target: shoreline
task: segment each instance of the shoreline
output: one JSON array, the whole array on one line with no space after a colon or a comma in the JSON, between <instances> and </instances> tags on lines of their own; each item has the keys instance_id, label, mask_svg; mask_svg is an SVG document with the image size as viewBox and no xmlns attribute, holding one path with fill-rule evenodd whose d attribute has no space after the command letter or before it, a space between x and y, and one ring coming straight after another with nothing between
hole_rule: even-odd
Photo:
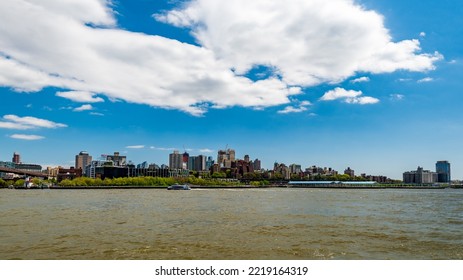
<instances>
[{"instance_id":1,"label":"shoreline","mask_svg":"<svg viewBox=\"0 0 463 280\"><path fill-rule=\"evenodd\" d=\"M370 190L393 189L416 190L429 190L452 189L463 189L463 186L300 186L278 185L255 186L249 185L223 186L199 186L190 185L190 189L201 189L205 190L210 189L265 189L276 188L299 189L340 189L344 190L348 189L357 190ZM101 190L134 189L132 190L141 189L166 190L167 186L52 186L42 189L61 190ZM14 189L29 190L39 190L43 188L14 188ZM4 187L4 189L9 189L8 187Z\"/></svg>"}]
</instances>

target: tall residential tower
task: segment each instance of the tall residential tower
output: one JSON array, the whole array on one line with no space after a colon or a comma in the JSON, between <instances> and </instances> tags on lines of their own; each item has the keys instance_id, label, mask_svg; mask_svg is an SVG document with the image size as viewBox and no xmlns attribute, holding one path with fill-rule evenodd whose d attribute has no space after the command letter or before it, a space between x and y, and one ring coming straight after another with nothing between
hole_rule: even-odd
<instances>
[{"instance_id":1,"label":"tall residential tower","mask_svg":"<svg viewBox=\"0 0 463 280\"><path fill-rule=\"evenodd\" d=\"M172 152L174 153L169 154L169 168L172 169L183 169L183 155L178 152L180 151L176 150Z\"/></svg>"},{"instance_id":2,"label":"tall residential tower","mask_svg":"<svg viewBox=\"0 0 463 280\"><path fill-rule=\"evenodd\" d=\"M82 169L82 171L83 175L87 175L86 172L86 167L91 164L92 160L92 156L89 155L88 152L82 151L75 157L75 168L78 169Z\"/></svg>"},{"instance_id":3,"label":"tall residential tower","mask_svg":"<svg viewBox=\"0 0 463 280\"><path fill-rule=\"evenodd\" d=\"M437 161L436 166L436 173L438 173L438 182L446 183L450 183L451 181L451 174L450 163L447 161Z\"/></svg>"},{"instance_id":4,"label":"tall residential tower","mask_svg":"<svg viewBox=\"0 0 463 280\"><path fill-rule=\"evenodd\" d=\"M20 158L20 154L19 154L15 152L13 155L12 162L16 164L20 164L21 162Z\"/></svg>"}]
</instances>

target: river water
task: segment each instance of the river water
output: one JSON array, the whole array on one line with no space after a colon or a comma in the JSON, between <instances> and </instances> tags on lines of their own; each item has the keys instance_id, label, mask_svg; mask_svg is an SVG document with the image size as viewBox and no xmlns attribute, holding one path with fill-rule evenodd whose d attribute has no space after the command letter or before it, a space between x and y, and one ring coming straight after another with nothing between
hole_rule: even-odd
<instances>
[{"instance_id":1,"label":"river water","mask_svg":"<svg viewBox=\"0 0 463 280\"><path fill-rule=\"evenodd\" d=\"M146 259L311 259L463 259L463 190L450 189L434 190L355 190L270 188L266 189L224 189L181 191L170 191L157 189L117 190L18 190L0 189L0 259Z\"/></svg>"}]
</instances>

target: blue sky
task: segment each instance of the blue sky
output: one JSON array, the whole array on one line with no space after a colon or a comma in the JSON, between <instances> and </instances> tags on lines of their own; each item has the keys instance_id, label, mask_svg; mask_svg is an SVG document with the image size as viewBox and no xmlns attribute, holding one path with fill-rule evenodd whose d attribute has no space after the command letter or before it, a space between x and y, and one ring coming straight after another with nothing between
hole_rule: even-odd
<instances>
[{"instance_id":1,"label":"blue sky","mask_svg":"<svg viewBox=\"0 0 463 280\"><path fill-rule=\"evenodd\" d=\"M5 0L0 5L0 160L10 161L14 152L20 153L24 162L55 166L71 166L79 151L87 151L94 157L119 151L135 163L147 162L161 164L168 162L168 155L173 148L216 157L217 149L234 148L238 157L259 158L265 168L271 168L275 162L332 167L342 172L348 166L358 172L401 179L403 171L415 170L418 165L433 170L436 160L450 160L454 179L463 179L462 147L463 123L460 107L462 103L463 37L463 3L459 1L392 1L364 0L220 1L214 0L162 1L45 0L41 1Z\"/></svg>"}]
</instances>

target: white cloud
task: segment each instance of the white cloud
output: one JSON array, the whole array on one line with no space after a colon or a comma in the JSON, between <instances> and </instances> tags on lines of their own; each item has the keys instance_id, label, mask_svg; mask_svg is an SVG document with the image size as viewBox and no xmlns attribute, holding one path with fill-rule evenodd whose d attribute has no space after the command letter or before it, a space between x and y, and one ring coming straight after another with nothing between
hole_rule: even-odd
<instances>
[{"instance_id":1,"label":"white cloud","mask_svg":"<svg viewBox=\"0 0 463 280\"><path fill-rule=\"evenodd\" d=\"M92 105L88 104L85 104L81 106L73 109L73 111L78 112L93 110L94 109Z\"/></svg>"},{"instance_id":2,"label":"white cloud","mask_svg":"<svg viewBox=\"0 0 463 280\"><path fill-rule=\"evenodd\" d=\"M170 109L177 109L199 116L209 109L204 104L216 105L225 108L230 106L261 107L275 106L289 102L288 96L300 93L298 89L289 86L277 78L273 77L255 82L242 76L238 76L209 49L183 43L175 40L117 29L113 25L115 21L104 1L91 0L70 2L70 7L79 6L79 9L67 8L65 2L53 0L31 2L22 0L6 0L0 2L0 25L9 27L0 31L0 56L0 85L12 87L19 91L37 91L46 86L53 86L80 92L97 92L105 95L111 100L120 100ZM93 10L96 5L98 11L80 15L79 11ZM92 27L85 23L96 25L105 25L105 29Z\"/></svg>"},{"instance_id":3,"label":"white cloud","mask_svg":"<svg viewBox=\"0 0 463 280\"><path fill-rule=\"evenodd\" d=\"M370 80L370 78L368 77L361 77L356 79L355 79L350 82L353 83L358 83L369 82Z\"/></svg>"},{"instance_id":4,"label":"white cloud","mask_svg":"<svg viewBox=\"0 0 463 280\"><path fill-rule=\"evenodd\" d=\"M24 117L20 117L15 115L4 115L3 118L4 121L0 121L0 128L24 130L42 128L60 128L67 127L67 125L33 117L28 116Z\"/></svg>"},{"instance_id":5,"label":"white cloud","mask_svg":"<svg viewBox=\"0 0 463 280\"><path fill-rule=\"evenodd\" d=\"M405 97L404 95L400 94L391 94L390 97L391 100L396 101L400 101L404 99Z\"/></svg>"},{"instance_id":6,"label":"white cloud","mask_svg":"<svg viewBox=\"0 0 463 280\"><path fill-rule=\"evenodd\" d=\"M200 149L199 152L204 153L213 153L214 151L214 150L206 148L202 148L204 149Z\"/></svg>"},{"instance_id":7,"label":"white cloud","mask_svg":"<svg viewBox=\"0 0 463 280\"><path fill-rule=\"evenodd\" d=\"M286 106L283 110L279 110L278 113L281 114L298 113L303 112L309 110L305 107L300 107Z\"/></svg>"},{"instance_id":8,"label":"white cloud","mask_svg":"<svg viewBox=\"0 0 463 280\"><path fill-rule=\"evenodd\" d=\"M146 147L143 145L134 145L130 146L126 146L127 149L143 149Z\"/></svg>"},{"instance_id":9,"label":"white cloud","mask_svg":"<svg viewBox=\"0 0 463 280\"><path fill-rule=\"evenodd\" d=\"M301 101L300 104L300 106L309 106L313 104L309 101Z\"/></svg>"},{"instance_id":10,"label":"white cloud","mask_svg":"<svg viewBox=\"0 0 463 280\"><path fill-rule=\"evenodd\" d=\"M419 36L422 37L426 37L427 34L424 32L420 32Z\"/></svg>"},{"instance_id":11,"label":"white cloud","mask_svg":"<svg viewBox=\"0 0 463 280\"><path fill-rule=\"evenodd\" d=\"M44 139L45 137L37 135L18 134L17 134L14 134L9 137L15 139L26 140L31 141Z\"/></svg>"},{"instance_id":12,"label":"white cloud","mask_svg":"<svg viewBox=\"0 0 463 280\"><path fill-rule=\"evenodd\" d=\"M296 108L295 106L287 106L282 110L277 111L277 113L282 114L296 113L300 113L308 110L308 108L307 107L312 105L313 104L309 101L305 100L306 101L300 101L296 100L293 102L297 104Z\"/></svg>"},{"instance_id":13,"label":"white cloud","mask_svg":"<svg viewBox=\"0 0 463 280\"><path fill-rule=\"evenodd\" d=\"M91 112L88 114L98 116L104 116L104 114L103 113L95 112Z\"/></svg>"},{"instance_id":14,"label":"white cloud","mask_svg":"<svg viewBox=\"0 0 463 280\"><path fill-rule=\"evenodd\" d=\"M355 98L363 94L362 93L361 91L347 90L346 90L342 88L336 88L333 90L331 90L325 93L320 99L320 100L325 101L330 101L340 99Z\"/></svg>"},{"instance_id":15,"label":"white cloud","mask_svg":"<svg viewBox=\"0 0 463 280\"><path fill-rule=\"evenodd\" d=\"M359 105L374 104L380 102L380 100L376 98L367 96L360 96L363 94L362 91L347 90L342 88L336 88L333 90L331 90L325 93L320 99L321 101L325 101L342 100L346 103L353 104L361 104Z\"/></svg>"},{"instance_id":16,"label":"white cloud","mask_svg":"<svg viewBox=\"0 0 463 280\"><path fill-rule=\"evenodd\" d=\"M156 19L190 29L200 46L183 43L176 40L119 29L109 0L44 0L40 1L2 0L0 4L0 25L9 27L0 29L0 86L10 87L18 91L34 92L49 86L63 89L61 96L75 101L89 103L101 100L91 93L103 94L109 99L184 111L194 115L202 115L210 108L226 108L232 106L259 108L288 104L292 95L301 94L301 87L345 80L359 72L385 73L398 70L423 71L434 69L434 62L443 56L439 54L421 54L418 40L392 42L381 15L357 5L351 0L294 0L290 1L242 0L231 1L203 0L185 2L182 9L169 11ZM257 65L265 65L276 72L265 79L253 81L241 75Z\"/></svg>"},{"instance_id":17,"label":"white cloud","mask_svg":"<svg viewBox=\"0 0 463 280\"><path fill-rule=\"evenodd\" d=\"M420 83L426 83L434 81L434 79L430 77L426 77L426 78L421 79L416 82Z\"/></svg>"},{"instance_id":18,"label":"white cloud","mask_svg":"<svg viewBox=\"0 0 463 280\"><path fill-rule=\"evenodd\" d=\"M91 92L83 91L70 91L66 92L57 92L56 95L57 96L72 100L73 101L83 103L90 103L105 102L103 101L105 100L100 97L95 97L95 94Z\"/></svg>"},{"instance_id":19,"label":"white cloud","mask_svg":"<svg viewBox=\"0 0 463 280\"><path fill-rule=\"evenodd\" d=\"M412 80L409 78L399 78L398 81L401 82L408 82Z\"/></svg>"},{"instance_id":20,"label":"white cloud","mask_svg":"<svg viewBox=\"0 0 463 280\"><path fill-rule=\"evenodd\" d=\"M28 125L20 124L21 123L10 122L0 121L0 128L9 129L24 130L31 129L34 128Z\"/></svg>"},{"instance_id":21,"label":"white cloud","mask_svg":"<svg viewBox=\"0 0 463 280\"><path fill-rule=\"evenodd\" d=\"M368 96L363 96L365 97L350 98L346 98L345 101L346 103L353 104L358 104L362 105L371 104L375 104L380 102L380 100L376 98Z\"/></svg>"},{"instance_id":22,"label":"white cloud","mask_svg":"<svg viewBox=\"0 0 463 280\"><path fill-rule=\"evenodd\" d=\"M294 0L290 1L246 0L225 1L209 0L192 0L186 2L181 8L162 14L155 15L155 19L181 27L191 28L193 34L201 45L213 51L216 56L243 75L255 65L266 65L276 69L286 83L294 85L310 86L326 82L336 82L341 81L359 72L385 73L398 70L423 71L434 69L433 63L441 58L441 54L420 54L419 40L406 40L392 43L389 31L385 28L383 16L374 11L368 10L350 0Z\"/></svg>"}]
</instances>

